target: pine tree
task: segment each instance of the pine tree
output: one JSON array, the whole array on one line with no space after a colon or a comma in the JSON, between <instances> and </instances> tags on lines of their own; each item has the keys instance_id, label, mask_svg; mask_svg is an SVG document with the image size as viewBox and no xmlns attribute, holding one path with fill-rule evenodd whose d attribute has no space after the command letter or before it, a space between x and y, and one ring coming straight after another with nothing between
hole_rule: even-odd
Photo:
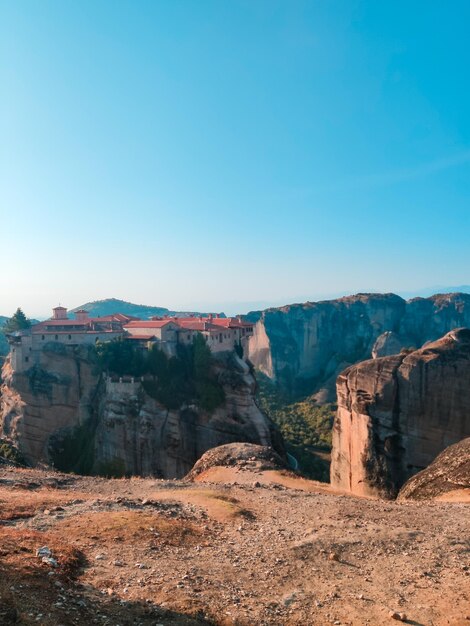
<instances>
[{"instance_id":1,"label":"pine tree","mask_svg":"<svg viewBox=\"0 0 470 626\"><path fill-rule=\"evenodd\" d=\"M29 319L25 315L21 308L18 308L15 313L12 317L8 319L4 326L3 332L7 333L11 333L20 330L26 329L31 327L31 323Z\"/></svg>"}]
</instances>

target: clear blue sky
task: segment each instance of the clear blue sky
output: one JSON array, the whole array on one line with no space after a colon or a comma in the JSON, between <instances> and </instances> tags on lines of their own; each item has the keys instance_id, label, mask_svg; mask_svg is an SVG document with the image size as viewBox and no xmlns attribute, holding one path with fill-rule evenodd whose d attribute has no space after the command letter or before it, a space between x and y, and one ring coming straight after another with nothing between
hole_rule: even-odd
<instances>
[{"instance_id":1,"label":"clear blue sky","mask_svg":"<svg viewBox=\"0 0 470 626\"><path fill-rule=\"evenodd\" d=\"M259 303L281 303L358 290L394 291L470 283L470 2L466 0L275 1L249 0L58 1L0 0L0 201L1 215L0 314L10 314L19 304L31 315L44 315L58 302L71 307L89 300L110 297L176 308L246 309Z\"/></svg>"}]
</instances>

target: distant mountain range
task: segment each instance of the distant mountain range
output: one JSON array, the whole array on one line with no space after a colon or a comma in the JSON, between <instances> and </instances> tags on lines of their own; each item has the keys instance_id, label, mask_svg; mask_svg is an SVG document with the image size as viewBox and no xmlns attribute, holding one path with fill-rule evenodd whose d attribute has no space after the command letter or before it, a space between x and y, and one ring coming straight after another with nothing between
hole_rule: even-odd
<instances>
[{"instance_id":1,"label":"distant mountain range","mask_svg":"<svg viewBox=\"0 0 470 626\"><path fill-rule=\"evenodd\" d=\"M208 315L209 313L198 312L194 311L188 311L184 312L171 310L167 308L137 304L114 298L100 300L86 303L71 310L69 314L73 314L78 310L85 310L89 312L90 316L95 317L100 317L116 313L120 313L137 317L143 319L147 319L153 316L162 316L166 315L179 317L185 315ZM222 312L220 316L225 316Z\"/></svg>"}]
</instances>

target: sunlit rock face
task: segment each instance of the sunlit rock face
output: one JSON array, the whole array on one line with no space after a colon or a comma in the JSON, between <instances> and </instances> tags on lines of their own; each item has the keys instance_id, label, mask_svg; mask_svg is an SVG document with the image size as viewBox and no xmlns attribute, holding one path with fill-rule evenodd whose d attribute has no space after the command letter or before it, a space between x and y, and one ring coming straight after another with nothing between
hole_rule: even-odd
<instances>
[{"instance_id":1,"label":"sunlit rock face","mask_svg":"<svg viewBox=\"0 0 470 626\"><path fill-rule=\"evenodd\" d=\"M339 376L337 382L338 410L333 429L333 443L331 473L331 483L339 489L359 495L375 495L388 498L394 497L407 479L430 464L444 448L470 435L470 329L457 329L421 349L362 362L347 369Z\"/></svg>"},{"instance_id":2,"label":"sunlit rock face","mask_svg":"<svg viewBox=\"0 0 470 626\"><path fill-rule=\"evenodd\" d=\"M87 458L80 460L80 467L86 467L88 472L116 475L146 475L171 478L184 476L203 453L213 447L234 442L245 442L275 447L282 455L284 451L281 437L271 421L260 411L255 401L255 380L247 364L233 353L220 353L214 361L215 374L223 388L225 401L211 413L193 405L183 405L170 411L145 392L140 380L126 379L112 380L101 374L93 357L93 351L86 347L66 347L51 343L42 350L37 363L29 369L16 373L8 357L3 367L0 401L0 436L16 446L27 463L33 465L52 462L51 447L60 450L64 436L88 425L75 444L81 445Z\"/></svg>"},{"instance_id":3,"label":"sunlit rock face","mask_svg":"<svg viewBox=\"0 0 470 626\"><path fill-rule=\"evenodd\" d=\"M336 393L335 385L338 374L348 366L371 357L386 356L399 353L402 348L421 348L426 341L434 341L454 328L470 326L470 295L457 293L414 299L408 302L393 294L361 294L324 302L297 304L253 313L249 315L256 322L253 336L249 340L248 357L258 371L266 375L284 391L294 396L316 394L319 401L334 401Z\"/></svg>"}]
</instances>

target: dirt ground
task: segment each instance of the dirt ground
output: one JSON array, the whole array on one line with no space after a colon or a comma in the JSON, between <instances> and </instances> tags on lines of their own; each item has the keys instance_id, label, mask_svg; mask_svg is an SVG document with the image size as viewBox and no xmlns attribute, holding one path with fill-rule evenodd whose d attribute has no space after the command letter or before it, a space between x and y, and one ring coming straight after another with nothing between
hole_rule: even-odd
<instances>
[{"instance_id":1,"label":"dirt ground","mask_svg":"<svg viewBox=\"0 0 470 626\"><path fill-rule=\"evenodd\" d=\"M460 502L399 503L357 498L331 492L328 486L280 472L238 468L215 468L202 474L195 483L138 478L113 480L3 467L0 471L0 624L35 624L57 626L100 624L104 626L153 625L284 626L394 624L392 614L413 625L470 625L470 505ZM41 547L49 548L53 562L44 562L35 553Z\"/></svg>"}]
</instances>

